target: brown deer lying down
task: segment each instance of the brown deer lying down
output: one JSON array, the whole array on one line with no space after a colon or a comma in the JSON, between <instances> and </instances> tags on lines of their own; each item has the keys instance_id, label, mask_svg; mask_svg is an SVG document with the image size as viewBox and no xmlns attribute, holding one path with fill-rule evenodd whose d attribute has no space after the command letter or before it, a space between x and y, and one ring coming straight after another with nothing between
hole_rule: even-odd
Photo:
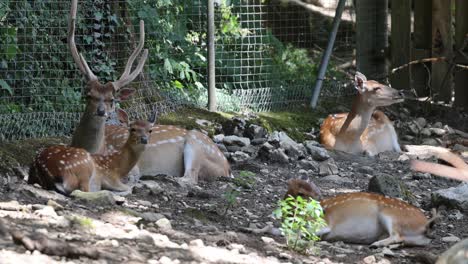
<instances>
[{"instance_id":1,"label":"brown deer lying down","mask_svg":"<svg viewBox=\"0 0 468 264\"><path fill-rule=\"evenodd\" d=\"M324 211L324 216L328 226L320 231L318 235L323 239L329 241L342 241L347 243L370 244L375 247L379 247L402 243L406 245L421 246L429 244L431 240L425 235L429 227L437 217L427 220L421 210L403 201L393 198L389 198L378 194L370 193L358 192L354 193L341 194L320 200L320 203ZM285 197L289 195L294 197L299 196L306 198L320 199L320 190L311 182L298 179L291 179L288 184L288 190Z\"/></svg>"},{"instance_id":2,"label":"brown deer lying down","mask_svg":"<svg viewBox=\"0 0 468 264\"><path fill-rule=\"evenodd\" d=\"M439 151L431 151L431 153L438 158L447 162L453 165L453 167L440 164L432 163L423 161L415 160L411 160L411 169L422 172L429 173L440 176L458 180L463 181L468 181L468 166L463 159L447 150L441 150Z\"/></svg>"},{"instance_id":3,"label":"brown deer lying down","mask_svg":"<svg viewBox=\"0 0 468 264\"><path fill-rule=\"evenodd\" d=\"M372 156L385 151L401 151L396 133L392 123L386 115L380 111L373 111L380 106L386 106L403 101L403 92L397 90L373 80L367 80L365 76L361 73L357 72L355 76L355 86L358 91L358 95L354 100L350 113L331 114L324 121L320 130L320 142L328 149L334 149L354 154L365 153Z\"/></svg>"},{"instance_id":4,"label":"brown deer lying down","mask_svg":"<svg viewBox=\"0 0 468 264\"><path fill-rule=\"evenodd\" d=\"M182 177L180 181L184 184L195 184L200 180L213 180L219 177L227 177L231 176L231 172L229 163L216 144L207 136L202 133L195 130L189 131L185 129L169 125L157 125L152 128L153 132L150 141L136 166L139 175L154 176L160 174L165 174L177 177ZM105 139L108 149L118 149L122 147L129 134L125 126L113 125L106 125L105 132ZM118 115L119 121L124 123L127 115L124 110L118 109Z\"/></svg>"},{"instance_id":5,"label":"brown deer lying down","mask_svg":"<svg viewBox=\"0 0 468 264\"><path fill-rule=\"evenodd\" d=\"M32 184L37 183L46 189L54 189L64 194L68 194L77 189L87 192L98 191L104 189L114 191L125 192L129 191L129 187L122 183L121 181L135 165L143 152L150 139L150 135L155 119L155 115L148 121L141 120L133 122L129 126L129 136L122 148L108 155L94 154L90 154L85 149L63 146L53 146L45 149L37 156L32 167L28 182Z\"/></svg>"}]
</instances>

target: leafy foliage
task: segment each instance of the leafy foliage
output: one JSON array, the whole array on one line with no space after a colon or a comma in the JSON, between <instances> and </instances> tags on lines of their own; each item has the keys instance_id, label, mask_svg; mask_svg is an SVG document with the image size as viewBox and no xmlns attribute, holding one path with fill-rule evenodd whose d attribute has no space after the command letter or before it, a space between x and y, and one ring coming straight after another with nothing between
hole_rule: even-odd
<instances>
[{"instance_id":1,"label":"leafy foliage","mask_svg":"<svg viewBox=\"0 0 468 264\"><path fill-rule=\"evenodd\" d=\"M313 247L314 242L319 240L319 238L316 234L320 229L326 226L326 224L323 218L323 211L318 201L311 199L307 200L298 195L296 198L290 196L285 199L280 201L279 208L274 211L275 218L282 219L281 230L286 239L287 246L293 250L308 253Z\"/></svg>"}]
</instances>

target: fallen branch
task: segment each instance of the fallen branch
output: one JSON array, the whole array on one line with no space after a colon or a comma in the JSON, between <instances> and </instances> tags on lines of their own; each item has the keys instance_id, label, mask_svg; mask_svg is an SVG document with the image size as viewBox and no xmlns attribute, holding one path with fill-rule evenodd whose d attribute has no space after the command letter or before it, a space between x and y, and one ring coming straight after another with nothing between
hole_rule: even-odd
<instances>
[{"instance_id":1,"label":"fallen branch","mask_svg":"<svg viewBox=\"0 0 468 264\"><path fill-rule=\"evenodd\" d=\"M411 65L419 64L421 63L432 62L447 61L446 57L434 57L432 58L426 58L412 61L408 63L402 65L393 69L392 70L392 74L393 74L398 71L410 66Z\"/></svg>"}]
</instances>

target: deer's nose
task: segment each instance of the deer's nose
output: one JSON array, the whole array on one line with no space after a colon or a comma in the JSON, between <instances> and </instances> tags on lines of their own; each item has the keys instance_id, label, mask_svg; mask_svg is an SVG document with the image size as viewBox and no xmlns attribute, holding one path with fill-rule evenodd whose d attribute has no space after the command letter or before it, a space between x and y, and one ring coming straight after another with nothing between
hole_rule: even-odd
<instances>
[{"instance_id":1,"label":"deer's nose","mask_svg":"<svg viewBox=\"0 0 468 264\"><path fill-rule=\"evenodd\" d=\"M140 140L141 144L147 144L148 142L148 137L147 136L143 136L143 138L142 136Z\"/></svg>"},{"instance_id":2,"label":"deer's nose","mask_svg":"<svg viewBox=\"0 0 468 264\"><path fill-rule=\"evenodd\" d=\"M105 113L105 108L103 107L98 107L97 111L97 115L100 116L105 116L106 112Z\"/></svg>"}]
</instances>

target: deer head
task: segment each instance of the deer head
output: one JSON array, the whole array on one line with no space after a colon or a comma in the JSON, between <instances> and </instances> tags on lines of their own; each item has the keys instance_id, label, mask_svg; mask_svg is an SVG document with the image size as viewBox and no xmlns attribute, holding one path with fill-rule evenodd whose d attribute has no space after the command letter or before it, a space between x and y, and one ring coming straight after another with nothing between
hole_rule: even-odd
<instances>
[{"instance_id":1,"label":"deer head","mask_svg":"<svg viewBox=\"0 0 468 264\"><path fill-rule=\"evenodd\" d=\"M144 23L141 19L140 24L140 39L138 45L129 58L125 67L125 69L120 78L116 81L104 84L100 83L97 77L90 68L83 55L78 52L75 41L75 26L78 0L72 0L69 22L68 39L68 45L74 60L77 66L84 75L87 81L85 92L86 100L86 109L85 113L94 115L104 117L115 109L115 102L118 100L125 100L132 95L135 91L134 89L123 88L134 80L142 70L148 55L148 49L144 50L140 58L137 66L133 72L131 70L133 64L136 58L141 52L145 41Z\"/></svg>"},{"instance_id":2,"label":"deer head","mask_svg":"<svg viewBox=\"0 0 468 264\"><path fill-rule=\"evenodd\" d=\"M367 104L371 107L386 106L396 103L402 102L404 99L404 92L394 89L389 86L385 85L373 80L367 80L366 76L360 72L356 72L355 79L355 88L359 91L360 102Z\"/></svg>"},{"instance_id":3,"label":"deer head","mask_svg":"<svg viewBox=\"0 0 468 264\"><path fill-rule=\"evenodd\" d=\"M139 120L135 121L129 124L129 137L126 144L128 144L133 147L134 150L139 151L143 149L145 145L149 143L149 136L152 132L152 128L156 121L157 112L155 110L148 120L149 121Z\"/></svg>"},{"instance_id":4,"label":"deer head","mask_svg":"<svg viewBox=\"0 0 468 264\"><path fill-rule=\"evenodd\" d=\"M303 198L308 199L306 198L311 198L315 200L319 200L321 197L321 193L319 188L312 182L308 180L302 179L290 179L288 182L288 188L287 193L286 193L284 198L287 198L289 195L293 197L301 196Z\"/></svg>"}]
</instances>

